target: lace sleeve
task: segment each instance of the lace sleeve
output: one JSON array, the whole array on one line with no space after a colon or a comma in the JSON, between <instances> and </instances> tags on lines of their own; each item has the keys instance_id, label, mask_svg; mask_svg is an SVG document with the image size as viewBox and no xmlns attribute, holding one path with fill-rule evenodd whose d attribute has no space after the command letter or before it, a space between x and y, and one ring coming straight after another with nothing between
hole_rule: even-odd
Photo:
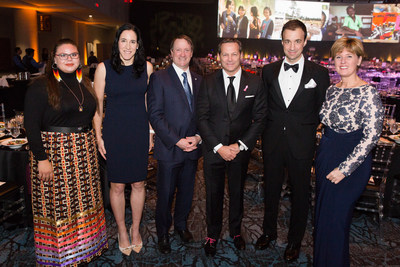
<instances>
[{"instance_id":1,"label":"lace sleeve","mask_svg":"<svg viewBox=\"0 0 400 267\"><path fill-rule=\"evenodd\" d=\"M362 117L361 122L362 123L361 128L363 132L363 136L360 141L360 142L354 149L351 154L347 156L346 160L339 165L339 170L346 176L350 175L365 159L370 152L378 141L382 131L383 117L383 107L378 93L374 87L368 86L364 92L364 95L360 103L360 109L359 111Z\"/></svg>"}]
</instances>

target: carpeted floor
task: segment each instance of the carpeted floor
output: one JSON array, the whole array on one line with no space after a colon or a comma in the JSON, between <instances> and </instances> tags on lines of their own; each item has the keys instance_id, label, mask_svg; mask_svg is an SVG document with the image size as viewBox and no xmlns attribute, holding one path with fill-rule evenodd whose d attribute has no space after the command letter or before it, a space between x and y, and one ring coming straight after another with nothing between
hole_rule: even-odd
<instances>
[{"instance_id":1,"label":"carpeted floor","mask_svg":"<svg viewBox=\"0 0 400 267\"><path fill-rule=\"evenodd\" d=\"M203 241L206 234L205 213L205 189L202 168L197 173L194 198L188 226L194 236L195 242L188 245L181 244L180 239L171 232L172 254L164 255L158 251L155 224L155 205L156 201L155 180L154 176L148 179L146 200L141 227L141 232L144 243L144 249L138 254L133 253L128 257L124 256L119 252L116 237L116 225L111 212L107 210L106 215L109 240L109 249L101 256L92 261L88 266L312 266L312 232L311 213L307 230L302 245L300 258L296 263L286 264L283 260L283 255L286 244L286 238L290 212L290 205L289 196L284 196L282 200L278 224L278 239L265 251L256 251L253 245L262 231L261 227L263 216L263 209L262 196L259 191L260 185L256 177L260 171L256 161L252 161L249 168L249 173L256 174L246 179L244 207L245 211L242 227L242 234L246 241L247 245L245 252L235 250L227 228L227 207L224 211L224 224L221 239L218 245L217 255L213 258L206 257L202 248ZM391 218L387 219L383 222L380 235L373 214L367 214L355 213L351 227L350 248L352 266L400 266L400 220ZM35 266L35 259L32 227L26 227L14 224L18 218L14 218L14 222L4 222L0 227L0 266ZM129 209L127 209L126 220L129 226L131 221ZM226 195L225 200L227 205L228 196Z\"/></svg>"}]
</instances>

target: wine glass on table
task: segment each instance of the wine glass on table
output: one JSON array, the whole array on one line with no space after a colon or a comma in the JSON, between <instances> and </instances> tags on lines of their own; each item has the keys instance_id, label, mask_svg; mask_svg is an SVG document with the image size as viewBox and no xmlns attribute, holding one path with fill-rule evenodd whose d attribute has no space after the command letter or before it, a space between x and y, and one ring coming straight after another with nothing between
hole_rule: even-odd
<instances>
[{"instance_id":1,"label":"wine glass on table","mask_svg":"<svg viewBox=\"0 0 400 267\"><path fill-rule=\"evenodd\" d=\"M24 119L24 115L23 112L19 111L15 111L16 114L15 119L17 123L20 127L21 128L23 128Z\"/></svg>"},{"instance_id":2,"label":"wine glass on table","mask_svg":"<svg viewBox=\"0 0 400 267\"><path fill-rule=\"evenodd\" d=\"M399 128L398 129L399 125L396 123L394 123L390 125L390 131L393 135L397 132Z\"/></svg>"},{"instance_id":3,"label":"wine glass on table","mask_svg":"<svg viewBox=\"0 0 400 267\"><path fill-rule=\"evenodd\" d=\"M20 134L21 133L20 131L20 127L16 121L13 123L12 123L10 131L10 133L13 138L17 138Z\"/></svg>"}]
</instances>

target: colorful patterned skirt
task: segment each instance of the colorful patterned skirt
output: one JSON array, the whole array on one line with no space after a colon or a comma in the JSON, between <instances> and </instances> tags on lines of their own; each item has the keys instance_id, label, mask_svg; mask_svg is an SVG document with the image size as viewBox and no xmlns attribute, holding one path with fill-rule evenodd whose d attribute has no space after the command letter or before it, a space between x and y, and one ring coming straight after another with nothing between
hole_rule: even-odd
<instances>
[{"instance_id":1,"label":"colorful patterned skirt","mask_svg":"<svg viewBox=\"0 0 400 267\"><path fill-rule=\"evenodd\" d=\"M42 140L47 154L53 166L54 176L52 181L44 182L38 178L37 162L31 153L32 201L35 248L37 264L55 266L77 265L82 262L89 262L94 256L99 255L108 247L106 232L106 224L101 189L96 146L93 130L86 133L71 133L67 134L56 132L42 132Z\"/></svg>"}]
</instances>

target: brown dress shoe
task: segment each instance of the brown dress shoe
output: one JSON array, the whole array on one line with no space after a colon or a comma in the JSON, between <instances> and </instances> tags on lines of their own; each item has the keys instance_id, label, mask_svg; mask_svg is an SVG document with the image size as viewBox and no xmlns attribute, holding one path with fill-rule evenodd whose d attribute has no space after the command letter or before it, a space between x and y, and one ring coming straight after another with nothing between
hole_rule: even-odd
<instances>
[{"instance_id":1,"label":"brown dress shoe","mask_svg":"<svg viewBox=\"0 0 400 267\"><path fill-rule=\"evenodd\" d=\"M284 257L287 262L292 262L298 259L299 257L299 255L301 244L299 244L289 243L286 248L285 250Z\"/></svg>"},{"instance_id":2,"label":"brown dress shoe","mask_svg":"<svg viewBox=\"0 0 400 267\"><path fill-rule=\"evenodd\" d=\"M255 245L255 248L258 250L263 250L267 248L269 246L270 242L276 240L276 237L272 237L269 235L262 234L258 239Z\"/></svg>"}]
</instances>

